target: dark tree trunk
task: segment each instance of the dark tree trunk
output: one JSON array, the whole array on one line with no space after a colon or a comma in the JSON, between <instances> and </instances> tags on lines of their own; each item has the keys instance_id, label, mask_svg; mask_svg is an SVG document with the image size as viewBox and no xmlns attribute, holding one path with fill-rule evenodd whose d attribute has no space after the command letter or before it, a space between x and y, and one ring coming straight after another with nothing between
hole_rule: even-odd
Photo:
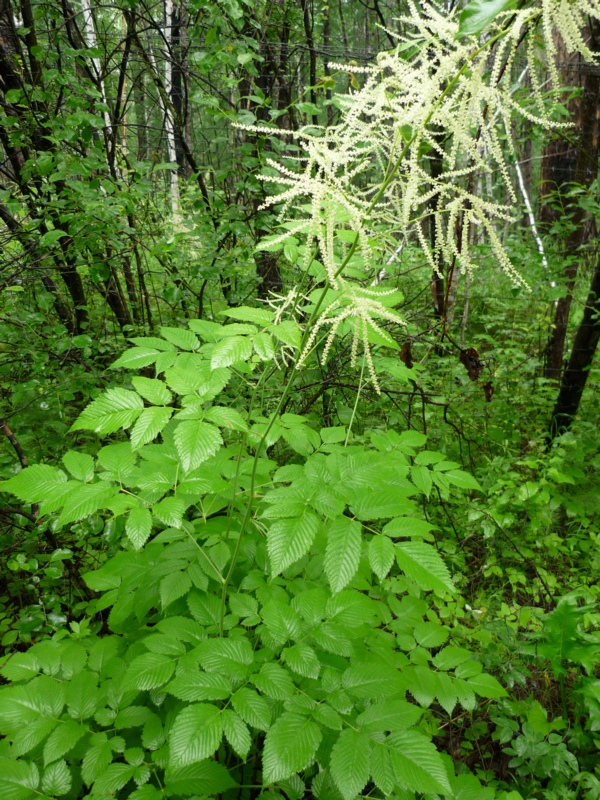
<instances>
[{"instance_id":1,"label":"dark tree trunk","mask_svg":"<svg viewBox=\"0 0 600 800\"><path fill-rule=\"evenodd\" d=\"M552 415L550 426L550 436L551 440L568 429L577 413L600 337L600 255L594 271L583 317L576 333L570 357L563 376L560 389Z\"/></svg>"}]
</instances>

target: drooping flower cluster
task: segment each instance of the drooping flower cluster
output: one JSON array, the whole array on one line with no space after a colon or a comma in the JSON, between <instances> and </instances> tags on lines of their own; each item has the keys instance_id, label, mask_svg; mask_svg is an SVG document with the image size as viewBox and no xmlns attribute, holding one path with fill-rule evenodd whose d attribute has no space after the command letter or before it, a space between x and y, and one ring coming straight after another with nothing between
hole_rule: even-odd
<instances>
[{"instance_id":1,"label":"drooping flower cluster","mask_svg":"<svg viewBox=\"0 0 600 800\"><path fill-rule=\"evenodd\" d=\"M327 355L341 322L354 317L353 355L362 337L372 379L376 383L366 333L376 317L397 321L399 316L357 289L353 271L347 268L359 256L364 270L378 273L387 254L397 249L399 241L416 238L433 270L440 273L444 262L463 272L475 270L467 235L460 235L471 225L481 226L500 267L514 283L525 283L506 255L496 228L513 218L516 201L508 164L514 153L509 135L512 117L518 112L547 127L553 125L546 100L542 96L534 35L541 29L550 63L555 50L554 29L558 28L568 48L579 51L585 58L593 58L581 32L588 14L600 19L598 0L542 0L519 11L506 11L482 37L461 34L458 18L430 5L420 9L410 0L409 34L399 38L399 48L380 54L375 65L364 68L334 64L330 68L365 74L364 88L337 99L344 109L340 124L324 129L308 126L295 133L305 152L301 158L283 163L268 161L275 173L262 178L280 188L264 205L278 205L285 232L269 244L281 243L290 236L305 235L307 268L314 257L324 265L329 286L339 292L336 302L323 311L300 360L304 360L319 330L328 323L332 326L324 348ZM522 108L510 90L511 69L519 46L525 40L537 114ZM486 196L476 175L494 172L495 194ZM429 167L436 158L444 163L440 175ZM549 65L558 87L556 67ZM498 203L498 197L508 197L508 203Z\"/></svg>"}]
</instances>

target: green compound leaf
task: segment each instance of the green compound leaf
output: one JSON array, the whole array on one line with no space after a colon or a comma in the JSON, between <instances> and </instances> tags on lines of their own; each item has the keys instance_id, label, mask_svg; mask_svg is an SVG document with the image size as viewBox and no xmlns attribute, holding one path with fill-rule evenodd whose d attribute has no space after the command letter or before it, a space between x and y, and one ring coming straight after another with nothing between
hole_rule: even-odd
<instances>
[{"instance_id":1,"label":"green compound leaf","mask_svg":"<svg viewBox=\"0 0 600 800\"><path fill-rule=\"evenodd\" d=\"M212 352L211 363L212 369L223 367L227 367L237 362L249 360L252 354L252 339L240 336L229 336L216 343Z\"/></svg>"},{"instance_id":2,"label":"green compound leaf","mask_svg":"<svg viewBox=\"0 0 600 800\"><path fill-rule=\"evenodd\" d=\"M177 768L169 767L165 774L165 783L164 794L177 800L181 797L192 795L201 795L215 796L236 785L235 781L231 777L227 769L214 761L205 760L200 762Z\"/></svg>"},{"instance_id":3,"label":"green compound leaf","mask_svg":"<svg viewBox=\"0 0 600 800\"><path fill-rule=\"evenodd\" d=\"M143 346L131 348L123 353L117 360L109 366L113 369L123 367L131 369L136 369L145 367L155 362L160 354L160 351L151 346Z\"/></svg>"},{"instance_id":4,"label":"green compound leaf","mask_svg":"<svg viewBox=\"0 0 600 800\"><path fill-rule=\"evenodd\" d=\"M68 494L65 500L64 506L57 523L60 526L83 519L103 507L111 499L117 494L116 488L103 482L92 484L81 484Z\"/></svg>"},{"instance_id":5,"label":"green compound leaf","mask_svg":"<svg viewBox=\"0 0 600 800\"><path fill-rule=\"evenodd\" d=\"M441 756L435 747L421 732L410 730L393 732L388 738L387 743L390 749L390 759L398 784L410 790L426 794L431 793L452 794L446 770Z\"/></svg>"},{"instance_id":6,"label":"green compound leaf","mask_svg":"<svg viewBox=\"0 0 600 800\"><path fill-rule=\"evenodd\" d=\"M243 687L232 696L231 701L234 709L245 722L254 727L265 731L269 729L271 722L271 713L266 702L258 693L251 689Z\"/></svg>"},{"instance_id":7,"label":"green compound leaf","mask_svg":"<svg viewBox=\"0 0 600 800\"><path fill-rule=\"evenodd\" d=\"M88 728L85 726L72 721L67 721L61 723L52 733L46 742L43 752L44 762L46 765L60 758L69 752L79 740L83 736L88 732Z\"/></svg>"},{"instance_id":8,"label":"green compound leaf","mask_svg":"<svg viewBox=\"0 0 600 800\"><path fill-rule=\"evenodd\" d=\"M220 709L213 705L207 704L196 704L182 710L176 718L170 731L170 763L172 767L176 767L201 761L214 753L218 747L221 741L223 729Z\"/></svg>"},{"instance_id":9,"label":"green compound leaf","mask_svg":"<svg viewBox=\"0 0 600 800\"><path fill-rule=\"evenodd\" d=\"M123 677L122 689L151 690L164 685L169 680L175 669L175 661L167 656L156 653L149 652L134 658L129 665Z\"/></svg>"},{"instance_id":10,"label":"green compound leaf","mask_svg":"<svg viewBox=\"0 0 600 800\"><path fill-rule=\"evenodd\" d=\"M152 528L152 516L149 510L145 508L134 508L130 510L125 526L125 532L135 549L140 549L145 543L150 535Z\"/></svg>"},{"instance_id":11,"label":"green compound leaf","mask_svg":"<svg viewBox=\"0 0 600 800\"><path fill-rule=\"evenodd\" d=\"M180 527L181 525L183 514L185 510L185 506L184 502L174 497L169 497L154 505L152 509L153 514L162 522L166 525L172 527Z\"/></svg>"},{"instance_id":12,"label":"green compound leaf","mask_svg":"<svg viewBox=\"0 0 600 800\"><path fill-rule=\"evenodd\" d=\"M80 416L71 427L70 431L83 430L89 430L105 435L130 426L136 420L143 410L143 401L137 393L121 388L116 388L108 390L86 407Z\"/></svg>"},{"instance_id":13,"label":"green compound leaf","mask_svg":"<svg viewBox=\"0 0 600 800\"><path fill-rule=\"evenodd\" d=\"M223 675L216 673L208 673L196 671L184 671L168 684L163 690L184 701L191 702L227 699L231 693L231 681Z\"/></svg>"},{"instance_id":14,"label":"green compound leaf","mask_svg":"<svg viewBox=\"0 0 600 800\"><path fill-rule=\"evenodd\" d=\"M200 346L200 342L194 333L189 330L179 328L162 326L160 330L162 337L166 340L182 350L189 351L195 350Z\"/></svg>"},{"instance_id":15,"label":"green compound leaf","mask_svg":"<svg viewBox=\"0 0 600 800\"><path fill-rule=\"evenodd\" d=\"M4 800L32 800L33 797L38 794L37 790L39 783L39 773L35 764L29 764L23 761L17 761L10 759L0 757L0 797Z\"/></svg>"},{"instance_id":16,"label":"green compound leaf","mask_svg":"<svg viewBox=\"0 0 600 800\"><path fill-rule=\"evenodd\" d=\"M438 594L455 593L455 588L448 570L440 555L431 545L418 541L396 543L396 558L399 566L405 574L422 588L426 590L433 590Z\"/></svg>"},{"instance_id":17,"label":"green compound leaf","mask_svg":"<svg viewBox=\"0 0 600 800\"><path fill-rule=\"evenodd\" d=\"M46 794L59 796L67 794L71 787L72 780L70 771L65 761L61 760L47 767L42 778L42 789Z\"/></svg>"},{"instance_id":18,"label":"green compound leaf","mask_svg":"<svg viewBox=\"0 0 600 800\"><path fill-rule=\"evenodd\" d=\"M472 0L465 7L460 14L458 35L478 35L484 31L496 18L500 13L509 9L516 5L516 0Z\"/></svg>"},{"instance_id":19,"label":"green compound leaf","mask_svg":"<svg viewBox=\"0 0 600 800\"><path fill-rule=\"evenodd\" d=\"M132 378L132 383L136 391L145 399L149 402L155 405L165 405L172 401L172 394L161 380L135 376L137 377Z\"/></svg>"},{"instance_id":20,"label":"green compound leaf","mask_svg":"<svg viewBox=\"0 0 600 800\"><path fill-rule=\"evenodd\" d=\"M248 728L244 721L233 711L229 709L225 709L222 714L223 731L226 738L236 753L243 759L245 759L250 749L252 741Z\"/></svg>"},{"instance_id":21,"label":"green compound leaf","mask_svg":"<svg viewBox=\"0 0 600 800\"><path fill-rule=\"evenodd\" d=\"M325 571L330 584L332 593L336 594L346 587L356 573L360 561L361 541L361 524L345 516L340 516L330 522L327 528L327 542L324 565Z\"/></svg>"},{"instance_id":22,"label":"green compound leaf","mask_svg":"<svg viewBox=\"0 0 600 800\"><path fill-rule=\"evenodd\" d=\"M175 444L183 467L186 472L193 470L217 452L223 443L220 432L214 425L200 421L193 420L181 422L174 433Z\"/></svg>"},{"instance_id":23,"label":"green compound leaf","mask_svg":"<svg viewBox=\"0 0 600 800\"><path fill-rule=\"evenodd\" d=\"M283 519L274 522L267 534L267 548L269 555L273 574L278 574L284 570L308 552L313 542L321 524L319 519L313 512L306 512L301 518Z\"/></svg>"},{"instance_id":24,"label":"green compound leaf","mask_svg":"<svg viewBox=\"0 0 600 800\"><path fill-rule=\"evenodd\" d=\"M64 464L70 473L75 479L86 483L92 480L94 473L94 463L93 459L90 455L69 450L62 458Z\"/></svg>"},{"instance_id":25,"label":"green compound leaf","mask_svg":"<svg viewBox=\"0 0 600 800\"><path fill-rule=\"evenodd\" d=\"M158 406L144 409L139 416L130 434L131 449L135 450L155 439L157 435L161 432L168 422L173 412L173 408L162 407Z\"/></svg>"},{"instance_id":26,"label":"green compound leaf","mask_svg":"<svg viewBox=\"0 0 600 800\"><path fill-rule=\"evenodd\" d=\"M285 712L275 723L268 732L266 736L263 754L263 779L266 784L285 779L309 766L312 762L322 737L320 729L316 724L305 717L292 712Z\"/></svg>"},{"instance_id":27,"label":"green compound leaf","mask_svg":"<svg viewBox=\"0 0 600 800\"><path fill-rule=\"evenodd\" d=\"M67 477L63 471L56 467L42 464L25 468L15 476L6 481L0 482L0 490L14 494L21 502L32 503L43 501L48 493L58 485L67 483Z\"/></svg>"},{"instance_id":28,"label":"green compound leaf","mask_svg":"<svg viewBox=\"0 0 600 800\"><path fill-rule=\"evenodd\" d=\"M331 774L337 786L345 800L350 800L360 793L368 781L370 773L371 749L369 736L365 733L348 728L341 733L332 750L330 764Z\"/></svg>"},{"instance_id":29,"label":"green compound leaf","mask_svg":"<svg viewBox=\"0 0 600 800\"><path fill-rule=\"evenodd\" d=\"M263 665L259 673L252 676L251 681L262 693L271 698L277 700L284 700L293 695L295 691L295 686L289 673L277 663L268 663Z\"/></svg>"},{"instance_id":30,"label":"green compound leaf","mask_svg":"<svg viewBox=\"0 0 600 800\"><path fill-rule=\"evenodd\" d=\"M389 537L384 535L374 536L369 544L368 550L369 562L372 570L381 582L384 580L391 568L394 561L395 552L393 543Z\"/></svg>"}]
</instances>

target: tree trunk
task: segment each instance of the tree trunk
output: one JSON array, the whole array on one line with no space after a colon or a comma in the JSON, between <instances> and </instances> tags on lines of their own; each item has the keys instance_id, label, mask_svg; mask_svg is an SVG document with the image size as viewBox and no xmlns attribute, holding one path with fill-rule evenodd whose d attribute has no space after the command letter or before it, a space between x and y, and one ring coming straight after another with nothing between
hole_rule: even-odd
<instances>
[{"instance_id":1,"label":"tree trunk","mask_svg":"<svg viewBox=\"0 0 600 800\"><path fill-rule=\"evenodd\" d=\"M594 271L582 321L577 329L570 357L562 379L561 385L550 423L550 440L566 431L570 426L578 410L580 403L600 337L600 255Z\"/></svg>"}]
</instances>

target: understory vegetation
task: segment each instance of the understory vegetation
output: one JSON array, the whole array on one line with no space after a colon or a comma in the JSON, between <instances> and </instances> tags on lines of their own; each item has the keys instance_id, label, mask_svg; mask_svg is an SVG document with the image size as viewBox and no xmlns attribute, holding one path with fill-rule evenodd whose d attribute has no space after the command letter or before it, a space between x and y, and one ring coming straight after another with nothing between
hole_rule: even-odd
<instances>
[{"instance_id":1,"label":"understory vegetation","mask_svg":"<svg viewBox=\"0 0 600 800\"><path fill-rule=\"evenodd\" d=\"M596 350L600 334L599 176L600 6L596 0L480 0L439 6L402 1L327 4L309 0L90 4L0 1L0 800L98 799L373 800L597 800L600 796L600 378Z\"/></svg>"}]
</instances>

